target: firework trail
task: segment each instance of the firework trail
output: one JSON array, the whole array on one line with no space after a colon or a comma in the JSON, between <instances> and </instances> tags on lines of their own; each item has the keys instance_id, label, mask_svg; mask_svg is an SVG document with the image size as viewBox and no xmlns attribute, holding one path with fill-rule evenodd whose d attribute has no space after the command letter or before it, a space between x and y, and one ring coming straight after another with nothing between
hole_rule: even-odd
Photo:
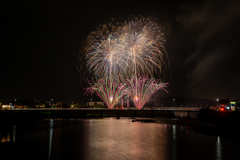
<instances>
[{"instance_id":1,"label":"firework trail","mask_svg":"<svg viewBox=\"0 0 240 160\"><path fill-rule=\"evenodd\" d=\"M167 93L167 91L165 88L168 83L164 83L160 81L160 79L157 80L153 78L148 78L148 76L138 76L140 77L133 76L132 78L128 78L126 81L128 88L127 86L126 92L130 97L134 103L137 109L141 109L148 101L150 97L160 89L162 89L166 91Z\"/></svg>"},{"instance_id":2,"label":"firework trail","mask_svg":"<svg viewBox=\"0 0 240 160\"><path fill-rule=\"evenodd\" d=\"M100 79L95 82L94 81L90 81L89 83L90 87L87 88L85 94L87 94L91 93L91 95L94 93L100 97L105 103L109 109L112 109L114 106L126 93L125 88L126 90L126 84L125 84L121 82L117 79L113 79L105 78L104 79Z\"/></svg>"}]
</instances>

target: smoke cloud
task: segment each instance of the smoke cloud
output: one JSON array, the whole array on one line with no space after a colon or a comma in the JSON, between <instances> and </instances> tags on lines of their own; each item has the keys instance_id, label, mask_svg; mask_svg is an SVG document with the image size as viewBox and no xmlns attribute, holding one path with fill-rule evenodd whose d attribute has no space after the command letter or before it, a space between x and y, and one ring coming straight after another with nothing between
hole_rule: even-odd
<instances>
[{"instance_id":1,"label":"smoke cloud","mask_svg":"<svg viewBox=\"0 0 240 160\"><path fill-rule=\"evenodd\" d=\"M224 98L233 97L237 98L236 95L226 94L225 90L240 90L239 85L240 79L239 75L240 71L239 59L240 60L239 52L240 48L239 44L240 40L240 34L239 30L240 26L240 4L238 0L228 1L217 1L215 2L206 0L202 3L197 3L195 2L181 5L179 8L181 12L175 19L185 28L194 31L197 36L195 43L197 48L188 56L184 62L185 67L189 70L185 73L186 85L185 87L189 94L199 98L204 98L208 97L214 99L220 97Z\"/></svg>"}]
</instances>

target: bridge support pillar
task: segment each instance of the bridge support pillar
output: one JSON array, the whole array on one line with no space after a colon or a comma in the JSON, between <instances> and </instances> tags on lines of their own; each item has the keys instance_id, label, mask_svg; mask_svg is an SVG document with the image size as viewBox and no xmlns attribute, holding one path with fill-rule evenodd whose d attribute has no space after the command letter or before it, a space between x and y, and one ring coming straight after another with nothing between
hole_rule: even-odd
<instances>
[{"instance_id":1,"label":"bridge support pillar","mask_svg":"<svg viewBox=\"0 0 240 160\"><path fill-rule=\"evenodd\" d=\"M83 115L84 119L85 119L87 115L85 110L84 112L83 110Z\"/></svg>"},{"instance_id":2,"label":"bridge support pillar","mask_svg":"<svg viewBox=\"0 0 240 160\"><path fill-rule=\"evenodd\" d=\"M154 114L154 110L151 110L151 118L155 118Z\"/></svg>"},{"instance_id":3,"label":"bridge support pillar","mask_svg":"<svg viewBox=\"0 0 240 160\"><path fill-rule=\"evenodd\" d=\"M70 119L71 118L71 114L70 111L67 111L66 114L66 118Z\"/></svg>"},{"instance_id":4,"label":"bridge support pillar","mask_svg":"<svg viewBox=\"0 0 240 160\"><path fill-rule=\"evenodd\" d=\"M169 118L173 118L174 117L173 113L174 115L173 111L169 111Z\"/></svg>"},{"instance_id":5,"label":"bridge support pillar","mask_svg":"<svg viewBox=\"0 0 240 160\"><path fill-rule=\"evenodd\" d=\"M117 117L115 118L120 119L120 115L118 110L117 113Z\"/></svg>"},{"instance_id":6,"label":"bridge support pillar","mask_svg":"<svg viewBox=\"0 0 240 160\"><path fill-rule=\"evenodd\" d=\"M190 116L190 111L188 111L188 114L187 119L188 119L192 118Z\"/></svg>"},{"instance_id":7,"label":"bridge support pillar","mask_svg":"<svg viewBox=\"0 0 240 160\"><path fill-rule=\"evenodd\" d=\"M103 118L103 114L101 110L100 113L100 118Z\"/></svg>"},{"instance_id":8,"label":"bridge support pillar","mask_svg":"<svg viewBox=\"0 0 240 160\"><path fill-rule=\"evenodd\" d=\"M54 111L50 111L51 113L50 112L50 117L48 118L54 118Z\"/></svg>"}]
</instances>

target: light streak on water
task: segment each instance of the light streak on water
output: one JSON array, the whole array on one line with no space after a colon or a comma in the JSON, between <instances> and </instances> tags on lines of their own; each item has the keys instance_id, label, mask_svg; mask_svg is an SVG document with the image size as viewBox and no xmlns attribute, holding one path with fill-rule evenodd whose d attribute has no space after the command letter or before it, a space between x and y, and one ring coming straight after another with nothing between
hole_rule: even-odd
<instances>
[{"instance_id":1,"label":"light streak on water","mask_svg":"<svg viewBox=\"0 0 240 160\"><path fill-rule=\"evenodd\" d=\"M54 121L52 118L49 122L50 131L50 135L48 136L50 136L49 141L49 145L48 158L50 160L51 158L52 144L53 135Z\"/></svg>"},{"instance_id":2,"label":"light streak on water","mask_svg":"<svg viewBox=\"0 0 240 160\"><path fill-rule=\"evenodd\" d=\"M216 159L218 160L222 160L222 152L221 145L220 138L218 135L217 139L216 148Z\"/></svg>"}]
</instances>

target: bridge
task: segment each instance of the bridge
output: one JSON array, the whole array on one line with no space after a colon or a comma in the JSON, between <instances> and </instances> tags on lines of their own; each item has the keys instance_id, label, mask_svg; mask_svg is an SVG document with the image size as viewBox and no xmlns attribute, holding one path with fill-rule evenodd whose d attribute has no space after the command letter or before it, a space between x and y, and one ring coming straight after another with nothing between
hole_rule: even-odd
<instances>
[{"instance_id":1,"label":"bridge","mask_svg":"<svg viewBox=\"0 0 240 160\"><path fill-rule=\"evenodd\" d=\"M199 112L199 109L194 108L188 109L184 109L180 107L179 108L179 109L175 107L176 108L166 108L148 109L150 108L140 110L136 109L106 109L80 108L82 109L76 108L65 108L61 109L45 108L37 108L23 109L19 109L3 110L0 112L5 113L16 113L20 115L24 113L35 113L33 114L39 113L47 115L47 118L96 118L111 117L115 117L118 119L121 117L146 117L150 118L161 117L167 117L171 118L174 117L174 112L187 112L187 118L191 119L190 113L197 112Z\"/></svg>"}]
</instances>

